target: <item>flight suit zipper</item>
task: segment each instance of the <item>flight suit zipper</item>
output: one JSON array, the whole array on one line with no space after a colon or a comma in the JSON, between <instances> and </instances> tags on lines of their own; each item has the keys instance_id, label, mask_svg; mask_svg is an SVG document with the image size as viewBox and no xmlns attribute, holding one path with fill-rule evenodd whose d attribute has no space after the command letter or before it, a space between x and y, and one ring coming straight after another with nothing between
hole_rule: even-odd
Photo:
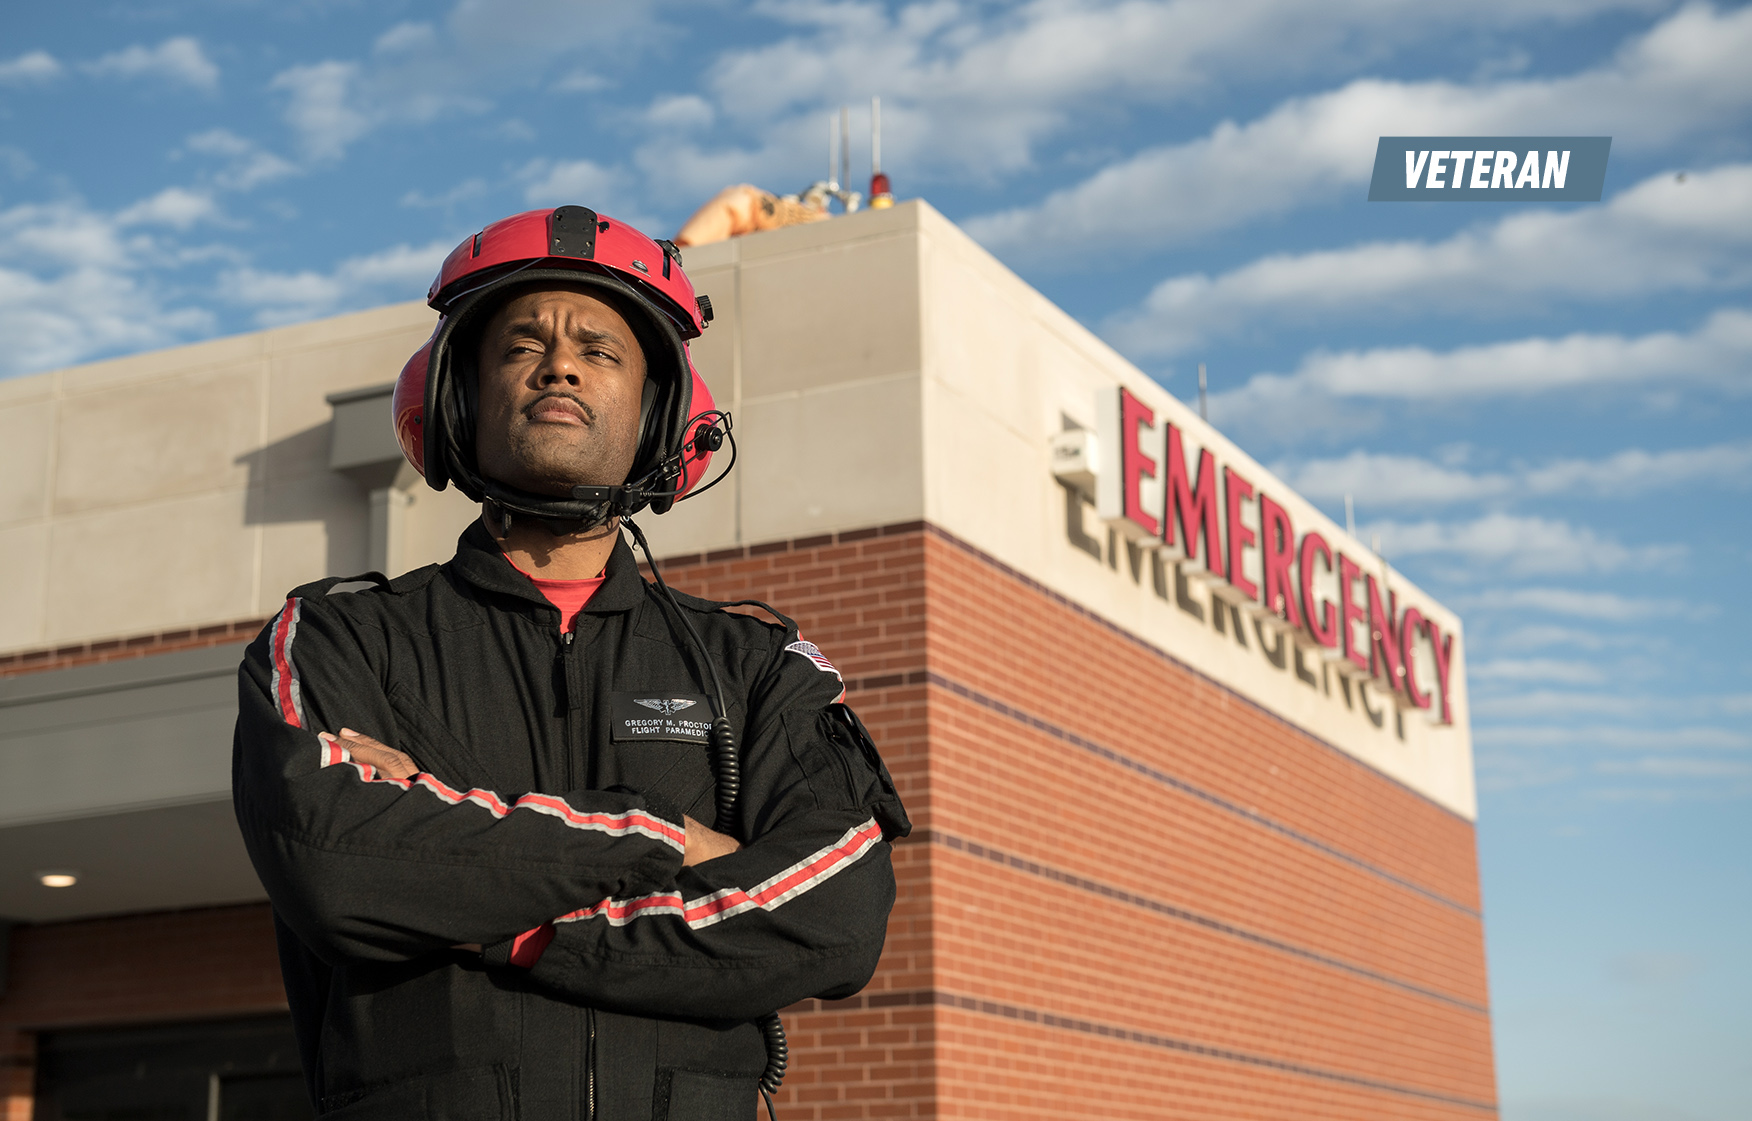
<instances>
[{"instance_id":1,"label":"flight suit zipper","mask_svg":"<svg viewBox=\"0 0 1752 1121\"><path fill-rule=\"evenodd\" d=\"M558 653L561 684L564 694L566 729L564 757L567 789L573 789L577 785L573 761L576 747L581 740L577 733L581 716L578 705L574 702L572 650L575 636L574 631L564 631ZM596 1019L594 1009L586 1008L584 1012L586 1021L585 1121L594 1121L596 1110Z\"/></svg>"},{"instance_id":2,"label":"flight suit zipper","mask_svg":"<svg viewBox=\"0 0 1752 1121\"><path fill-rule=\"evenodd\" d=\"M586 1121L594 1121L596 1110L596 1021L594 1009L586 1008L587 1027L586 1108Z\"/></svg>"},{"instance_id":3,"label":"flight suit zipper","mask_svg":"<svg viewBox=\"0 0 1752 1121\"><path fill-rule=\"evenodd\" d=\"M562 632L558 656L559 684L562 694L565 717L565 734L562 755L563 787L567 790L576 789L578 785L574 759L578 742L577 729L578 712L573 685L573 665L572 650L574 635L571 631Z\"/></svg>"}]
</instances>

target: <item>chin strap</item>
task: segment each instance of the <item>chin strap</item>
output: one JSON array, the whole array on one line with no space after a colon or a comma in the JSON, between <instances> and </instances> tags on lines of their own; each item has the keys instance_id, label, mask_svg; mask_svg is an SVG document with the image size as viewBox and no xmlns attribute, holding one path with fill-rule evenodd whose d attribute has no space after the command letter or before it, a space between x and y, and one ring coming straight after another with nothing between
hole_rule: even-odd
<instances>
[{"instance_id":1,"label":"chin strap","mask_svg":"<svg viewBox=\"0 0 1752 1121\"><path fill-rule=\"evenodd\" d=\"M583 485L571 487L569 499L526 492L489 478L479 479L481 495L492 507L488 514L497 522L500 538L509 534L514 517L537 521L556 536L576 535L630 517L656 502L685 500L707 491L725 477L736 462L736 447L729 414L716 409L690 419L689 426L708 420L682 450L662 459L641 478L618 485ZM684 478L683 459L690 448L701 454L719 451L728 441L732 459L714 479L683 494L678 493Z\"/></svg>"}]
</instances>

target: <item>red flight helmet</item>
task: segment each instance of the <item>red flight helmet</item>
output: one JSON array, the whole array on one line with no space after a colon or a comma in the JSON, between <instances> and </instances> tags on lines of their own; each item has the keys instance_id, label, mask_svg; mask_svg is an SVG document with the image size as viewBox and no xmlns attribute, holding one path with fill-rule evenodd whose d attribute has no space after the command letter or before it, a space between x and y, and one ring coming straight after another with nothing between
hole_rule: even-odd
<instances>
[{"instance_id":1,"label":"red flight helmet","mask_svg":"<svg viewBox=\"0 0 1752 1121\"><path fill-rule=\"evenodd\" d=\"M659 515L698 484L730 426L690 361L686 341L699 336L713 315L709 298L694 293L674 244L650 239L632 227L579 205L519 213L487 226L451 251L428 291L428 304L441 314L433 335L406 363L396 383L393 400L394 426L405 457L436 491L453 482L469 499L495 502L505 511L555 522L593 525L649 507ZM583 285L616 296L645 355L647 371L634 464L624 485L575 488L572 498L525 492L480 474L474 453L477 389L473 339L511 288L547 281Z\"/></svg>"}]
</instances>

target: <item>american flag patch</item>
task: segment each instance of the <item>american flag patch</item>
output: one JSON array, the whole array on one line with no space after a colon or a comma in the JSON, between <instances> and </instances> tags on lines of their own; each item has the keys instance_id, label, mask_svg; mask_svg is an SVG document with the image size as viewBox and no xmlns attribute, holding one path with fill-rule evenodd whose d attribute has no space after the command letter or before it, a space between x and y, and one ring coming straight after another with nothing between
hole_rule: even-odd
<instances>
[{"instance_id":1,"label":"american flag patch","mask_svg":"<svg viewBox=\"0 0 1752 1121\"><path fill-rule=\"evenodd\" d=\"M820 671L833 674L837 679L841 676L835 666L826 658L815 644L807 641L800 640L786 645L785 650L796 652L802 655L812 662Z\"/></svg>"}]
</instances>

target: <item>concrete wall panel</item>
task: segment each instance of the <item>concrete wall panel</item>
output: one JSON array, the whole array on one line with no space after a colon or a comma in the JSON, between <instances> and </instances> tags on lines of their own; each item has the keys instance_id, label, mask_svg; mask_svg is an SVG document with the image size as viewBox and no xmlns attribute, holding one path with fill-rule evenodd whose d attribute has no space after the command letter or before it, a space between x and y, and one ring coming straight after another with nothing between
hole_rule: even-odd
<instances>
[{"instance_id":1,"label":"concrete wall panel","mask_svg":"<svg viewBox=\"0 0 1752 1121\"><path fill-rule=\"evenodd\" d=\"M54 503L56 513L69 515L240 486L248 481L247 457L259 444L262 403L259 363L205 369L129 387L126 391L100 386L64 397L59 408Z\"/></svg>"},{"instance_id":2,"label":"concrete wall panel","mask_svg":"<svg viewBox=\"0 0 1752 1121\"><path fill-rule=\"evenodd\" d=\"M49 606L46 596L50 527L46 521L0 529L0 649L19 649L42 645L46 642Z\"/></svg>"},{"instance_id":3,"label":"concrete wall panel","mask_svg":"<svg viewBox=\"0 0 1752 1121\"><path fill-rule=\"evenodd\" d=\"M49 548L47 641L56 644L94 637L148 633L201 622L241 619L256 613L260 532L246 522L247 491L240 489L108 510L55 522Z\"/></svg>"},{"instance_id":4,"label":"concrete wall panel","mask_svg":"<svg viewBox=\"0 0 1752 1121\"><path fill-rule=\"evenodd\" d=\"M46 516L49 511L49 483L54 455L53 443L55 406L52 400L42 398L0 403L0 477L6 484L0 491L0 526Z\"/></svg>"}]
</instances>

